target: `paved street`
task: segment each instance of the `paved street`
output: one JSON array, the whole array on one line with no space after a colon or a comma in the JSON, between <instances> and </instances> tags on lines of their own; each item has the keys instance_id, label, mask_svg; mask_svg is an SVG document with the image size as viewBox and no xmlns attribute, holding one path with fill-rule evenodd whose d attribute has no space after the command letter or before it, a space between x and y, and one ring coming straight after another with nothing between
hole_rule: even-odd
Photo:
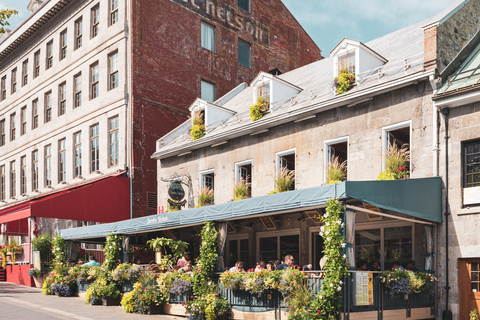
<instances>
[{"instance_id":1,"label":"paved street","mask_svg":"<svg viewBox=\"0 0 480 320\"><path fill-rule=\"evenodd\" d=\"M138 319L147 320L151 319L174 320L172 319L184 320L185 317L161 315L146 315L126 314L120 306L113 307L95 306L90 306L84 303L83 299L78 297L68 297L46 296L42 295L40 288L31 288L7 282L0 282L0 301L1 319L11 319L15 320L22 319L77 319L81 320L96 319L116 319L114 320L124 319L133 320Z\"/></svg>"}]
</instances>

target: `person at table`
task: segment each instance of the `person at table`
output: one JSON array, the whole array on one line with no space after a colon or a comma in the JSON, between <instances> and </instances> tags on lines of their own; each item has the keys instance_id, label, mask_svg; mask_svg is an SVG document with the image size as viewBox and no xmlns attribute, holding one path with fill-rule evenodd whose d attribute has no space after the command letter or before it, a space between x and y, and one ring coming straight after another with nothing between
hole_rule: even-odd
<instances>
[{"instance_id":1,"label":"person at table","mask_svg":"<svg viewBox=\"0 0 480 320\"><path fill-rule=\"evenodd\" d=\"M185 266L179 269L179 272L190 273L192 273L192 263L191 261L187 261L185 264Z\"/></svg>"},{"instance_id":2,"label":"person at table","mask_svg":"<svg viewBox=\"0 0 480 320\"><path fill-rule=\"evenodd\" d=\"M358 265L358 269L356 270L363 271L367 271L367 262L363 260L360 260Z\"/></svg>"},{"instance_id":3,"label":"person at table","mask_svg":"<svg viewBox=\"0 0 480 320\"><path fill-rule=\"evenodd\" d=\"M243 266L243 262L241 261L237 261L234 267L230 268L229 271L232 272L240 272L244 271Z\"/></svg>"},{"instance_id":4,"label":"person at table","mask_svg":"<svg viewBox=\"0 0 480 320\"><path fill-rule=\"evenodd\" d=\"M258 262L254 271L257 272L261 271L261 270L265 269L265 261L261 260L263 261Z\"/></svg>"},{"instance_id":5,"label":"person at table","mask_svg":"<svg viewBox=\"0 0 480 320\"><path fill-rule=\"evenodd\" d=\"M184 256L177 261L177 266L181 268L184 267L187 261L191 261L191 255L189 251L185 251L187 252L184 252Z\"/></svg>"},{"instance_id":6,"label":"person at table","mask_svg":"<svg viewBox=\"0 0 480 320\"><path fill-rule=\"evenodd\" d=\"M396 270L406 271L406 269L402 267L399 261L394 261L393 264L393 268L394 272Z\"/></svg>"},{"instance_id":7,"label":"person at table","mask_svg":"<svg viewBox=\"0 0 480 320\"><path fill-rule=\"evenodd\" d=\"M418 272L420 270L415 267L415 262L412 260L410 260L407 264L407 270L409 270L414 272Z\"/></svg>"},{"instance_id":8,"label":"person at table","mask_svg":"<svg viewBox=\"0 0 480 320\"><path fill-rule=\"evenodd\" d=\"M139 256L135 256L133 262L133 264L131 265L135 266L139 266L141 263L141 258Z\"/></svg>"},{"instance_id":9,"label":"person at table","mask_svg":"<svg viewBox=\"0 0 480 320\"><path fill-rule=\"evenodd\" d=\"M294 259L293 255L286 255L285 258L285 262L276 266L275 269L276 270L283 270L285 269L294 267Z\"/></svg>"},{"instance_id":10,"label":"person at table","mask_svg":"<svg viewBox=\"0 0 480 320\"><path fill-rule=\"evenodd\" d=\"M370 271L381 271L380 265L378 261L373 261L372 265L370 269Z\"/></svg>"},{"instance_id":11,"label":"person at table","mask_svg":"<svg viewBox=\"0 0 480 320\"><path fill-rule=\"evenodd\" d=\"M98 262L96 260L95 256L92 254L90 254L89 257L89 262L88 262L82 265L85 266L100 266L102 265Z\"/></svg>"},{"instance_id":12,"label":"person at table","mask_svg":"<svg viewBox=\"0 0 480 320\"><path fill-rule=\"evenodd\" d=\"M274 263L272 262L270 262L266 264L266 270L269 271L274 271Z\"/></svg>"}]
</instances>

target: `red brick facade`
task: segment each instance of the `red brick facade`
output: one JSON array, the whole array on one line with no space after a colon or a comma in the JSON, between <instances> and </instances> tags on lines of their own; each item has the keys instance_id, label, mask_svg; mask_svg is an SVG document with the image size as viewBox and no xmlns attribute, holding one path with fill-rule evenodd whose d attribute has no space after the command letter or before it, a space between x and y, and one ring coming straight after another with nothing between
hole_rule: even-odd
<instances>
[{"instance_id":1,"label":"red brick facade","mask_svg":"<svg viewBox=\"0 0 480 320\"><path fill-rule=\"evenodd\" d=\"M277 68L283 73L323 58L320 50L302 28L280 0L251 0L251 13L237 7L237 0L216 1L212 0L132 0L132 22L131 33L132 55L132 102L133 122L132 126L133 160L133 218L157 213L155 209L147 207L147 192L157 194L156 169L156 161L149 157L155 152L155 141L187 119L189 115L188 107L200 93L201 79L215 84L216 97L220 97L242 82L249 82L261 71L267 71ZM215 26L216 38L216 53L201 47L201 20ZM238 38L251 44L251 68L238 64Z\"/></svg>"}]
</instances>

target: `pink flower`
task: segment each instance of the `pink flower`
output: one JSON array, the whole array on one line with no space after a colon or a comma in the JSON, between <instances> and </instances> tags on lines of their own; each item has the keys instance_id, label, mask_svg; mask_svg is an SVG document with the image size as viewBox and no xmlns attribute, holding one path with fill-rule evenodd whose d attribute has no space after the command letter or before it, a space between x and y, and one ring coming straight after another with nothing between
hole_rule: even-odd
<instances>
[{"instance_id":1,"label":"pink flower","mask_svg":"<svg viewBox=\"0 0 480 320\"><path fill-rule=\"evenodd\" d=\"M317 310L317 314L320 314L322 312L319 310Z\"/></svg>"}]
</instances>

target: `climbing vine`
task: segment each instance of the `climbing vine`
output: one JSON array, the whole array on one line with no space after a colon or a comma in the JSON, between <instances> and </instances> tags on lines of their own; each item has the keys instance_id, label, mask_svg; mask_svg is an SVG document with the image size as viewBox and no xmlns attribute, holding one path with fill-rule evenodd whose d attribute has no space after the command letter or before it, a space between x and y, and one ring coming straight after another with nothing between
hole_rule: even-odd
<instances>
[{"instance_id":1,"label":"climbing vine","mask_svg":"<svg viewBox=\"0 0 480 320\"><path fill-rule=\"evenodd\" d=\"M112 271L118 266L120 262L121 248L121 238L118 234L110 233L106 238L106 242L104 248L105 259L103 263L103 267L104 267L108 270Z\"/></svg>"},{"instance_id":2,"label":"climbing vine","mask_svg":"<svg viewBox=\"0 0 480 320\"><path fill-rule=\"evenodd\" d=\"M66 260L66 244L65 240L61 237L57 235L55 235L52 242L52 258L51 263L53 266L64 265L64 264Z\"/></svg>"}]
</instances>

